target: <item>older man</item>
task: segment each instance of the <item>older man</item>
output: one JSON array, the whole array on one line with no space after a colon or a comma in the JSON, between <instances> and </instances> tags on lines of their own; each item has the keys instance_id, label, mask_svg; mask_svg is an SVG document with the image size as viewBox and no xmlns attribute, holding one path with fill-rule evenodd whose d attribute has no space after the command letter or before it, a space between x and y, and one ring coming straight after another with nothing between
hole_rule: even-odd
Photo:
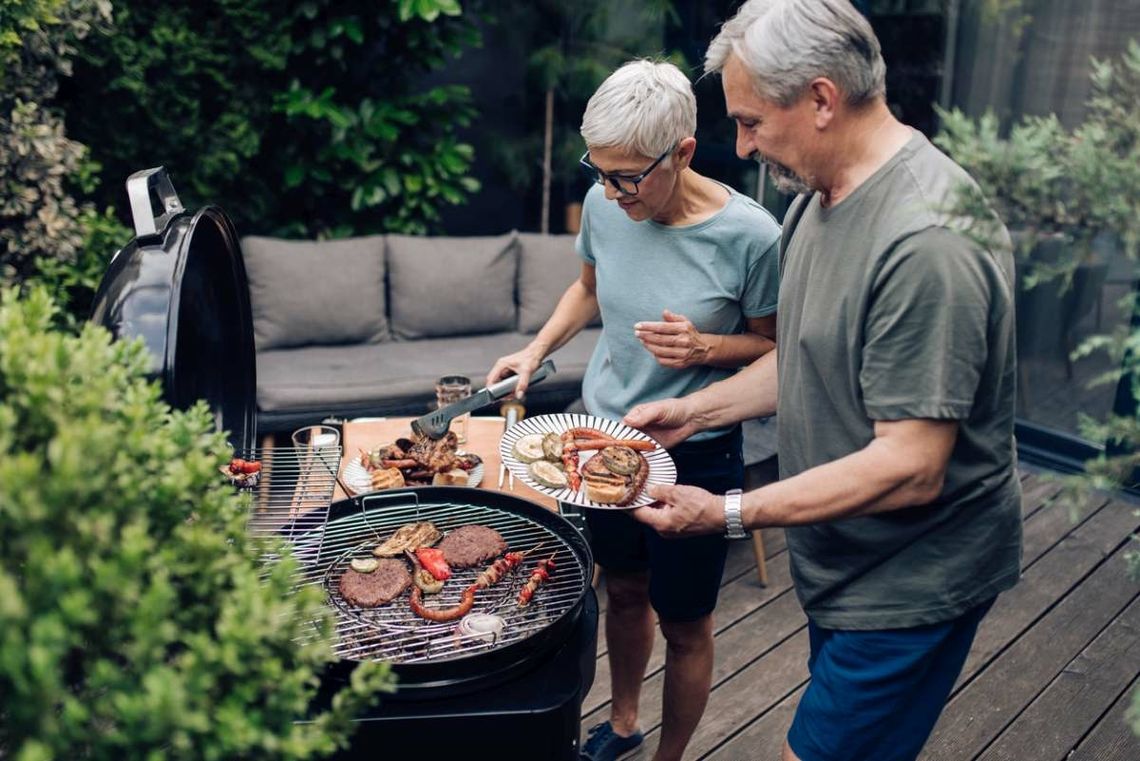
<instances>
[{"instance_id":1,"label":"older man","mask_svg":"<svg viewBox=\"0 0 1140 761\"><path fill-rule=\"evenodd\" d=\"M751 0L722 29L707 51L706 70L721 73L727 109L737 126L737 153L766 162L779 187L801 193L786 216L782 239L777 348L737 375L682 398L639 405L624 419L670 445L699 431L778 411L781 481L749 493L718 495L689 486L657 487L652 493L662 504L638 510L635 516L667 536L719 533L742 537L745 529L785 525L796 592L809 618L811 683L801 699L784 750L785 760L914 759L928 736L959 673L980 620L996 596L1018 580L1021 547L1020 496L1013 435L1015 360L1013 264L1007 241L989 251L961 233L945 211L968 176L921 135L895 119L885 103L885 68L877 39L865 19L845 0Z\"/></svg>"}]
</instances>

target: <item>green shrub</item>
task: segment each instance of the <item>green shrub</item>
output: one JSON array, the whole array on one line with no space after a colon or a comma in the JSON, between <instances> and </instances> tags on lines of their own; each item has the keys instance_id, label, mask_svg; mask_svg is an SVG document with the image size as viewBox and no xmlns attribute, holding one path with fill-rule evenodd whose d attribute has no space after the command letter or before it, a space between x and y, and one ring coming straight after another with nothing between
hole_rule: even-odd
<instances>
[{"instance_id":1,"label":"green shrub","mask_svg":"<svg viewBox=\"0 0 1140 761\"><path fill-rule=\"evenodd\" d=\"M108 183L92 196L101 206L121 204L121 182L133 171L160 164L167 166L187 208L215 202L231 214L240 232L309 237L334 237L383 231L424 232L439 218L442 206L461 202L479 186L467 173L474 155L455 133L473 117L466 88L422 85L424 76L479 39L472 21L463 15L457 0L308 0L299 4L272 0L217 0L206 13L196 5L125 0L115 3L114 32L87 38L73 77L60 88L69 131L91 147Z\"/></svg>"},{"instance_id":2,"label":"green shrub","mask_svg":"<svg viewBox=\"0 0 1140 761\"><path fill-rule=\"evenodd\" d=\"M67 311L59 312L59 322L73 326L87 315L98 280L114 249L126 241L125 230L116 224L110 211L100 212L90 203L78 203L73 195L96 187L98 166L89 160L87 147L67 137L62 119L52 105L60 76L68 75L76 45L110 19L110 3L85 0L24 0L0 3L0 286L39 282L48 287ZM108 245L113 236L119 243Z\"/></svg>"},{"instance_id":3,"label":"green shrub","mask_svg":"<svg viewBox=\"0 0 1140 761\"><path fill-rule=\"evenodd\" d=\"M89 324L76 336L50 331L54 308L45 291L37 289L21 302L11 290L0 293L0 496L0 757L24 761L53 758L293 759L326 754L345 741L353 717L391 682L387 668L371 664L359 667L328 711L308 716L321 669L331 658L331 620L317 588L293 589L294 562L282 547L283 561L266 570L256 559L267 547L249 538L243 527L249 504L218 477L226 446L202 406L185 413L172 411L159 400L159 389L143 379L148 362L141 343L111 343L107 331ZM315 639L305 621L317 621Z\"/></svg>"}]
</instances>

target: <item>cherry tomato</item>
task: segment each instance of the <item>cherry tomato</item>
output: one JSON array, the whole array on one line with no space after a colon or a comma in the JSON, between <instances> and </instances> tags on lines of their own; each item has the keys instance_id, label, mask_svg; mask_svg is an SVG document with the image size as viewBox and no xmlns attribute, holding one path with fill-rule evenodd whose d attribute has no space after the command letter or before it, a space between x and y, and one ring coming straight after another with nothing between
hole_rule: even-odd
<instances>
[{"instance_id":1,"label":"cherry tomato","mask_svg":"<svg viewBox=\"0 0 1140 761\"><path fill-rule=\"evenodd\" d=\"M259 472L261 469L261 463L258 461L254 461L245 461L242 471L244 473L250 474Z\"/></svg>"},{"instance_id":2,"label":"cherry tomato","mask_svg":"<svg viewBox=\"0 0 1140 761\"><path fill-rule=\"evenodd\" d=\"M230 471L236 473L241 473L245 472L246 463L243 459L235 458L230 461L229 467Z\"/></svg>"}]
</instances>

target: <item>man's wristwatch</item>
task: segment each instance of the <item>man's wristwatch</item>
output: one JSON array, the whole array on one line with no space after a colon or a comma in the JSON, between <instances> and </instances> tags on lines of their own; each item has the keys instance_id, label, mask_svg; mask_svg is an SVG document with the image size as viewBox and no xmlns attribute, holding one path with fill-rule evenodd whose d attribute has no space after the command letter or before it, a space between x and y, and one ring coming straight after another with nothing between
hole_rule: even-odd
<instances>
[{"instance_id":1,"label":"man's wristwatch","mask_svg":"<svg viewBox=\"0 0 1140 761\"><path fill-rule=\"evenodd\" d=\"M749 534L744 528L741 507L742 489L731 489L725 495L725 502L724 509L726 528L725 536L729 539L740 539L747 538Z\"/></svg>"}]
</instances>

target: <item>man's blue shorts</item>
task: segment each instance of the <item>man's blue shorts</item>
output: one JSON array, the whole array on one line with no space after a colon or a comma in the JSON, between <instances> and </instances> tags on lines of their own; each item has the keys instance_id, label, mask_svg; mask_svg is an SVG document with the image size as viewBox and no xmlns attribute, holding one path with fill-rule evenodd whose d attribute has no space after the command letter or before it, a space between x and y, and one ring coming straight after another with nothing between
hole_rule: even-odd
<instances>
[{"instance_id":1,"label":"man's blue shorts","mask_svg":"<svg viewBox=\"0 0 1140 761\"><path fill-rule=\"evenodd\" d=\"M665 539L648 526L632 518L627 511L587 509L585 513L595 560L605 569L620 573L649 572L649 600L661 620L680 623L697 620L712 612L715 607L727 552L727 541L723 534ZM738 425L733 431L709 440L681 443L669 451L677 467L677 483L697 486L718 494L743 486L744 476L741 429Z\"/></svg>"},{"instance_id":2,"label":"man's blue shorts","mask_svg":"<svg viewBox=\"0 0 1140 761\"><path fill-rule=\"evenodd\" d=\"M913 628L863 631L823 629L809 622L811 680L799 704L787 740L800 761L911 761L917 757L937 720L964 663L980 621L992 605L993 599L950 621Z\"/></svg>"}]
</instances>

